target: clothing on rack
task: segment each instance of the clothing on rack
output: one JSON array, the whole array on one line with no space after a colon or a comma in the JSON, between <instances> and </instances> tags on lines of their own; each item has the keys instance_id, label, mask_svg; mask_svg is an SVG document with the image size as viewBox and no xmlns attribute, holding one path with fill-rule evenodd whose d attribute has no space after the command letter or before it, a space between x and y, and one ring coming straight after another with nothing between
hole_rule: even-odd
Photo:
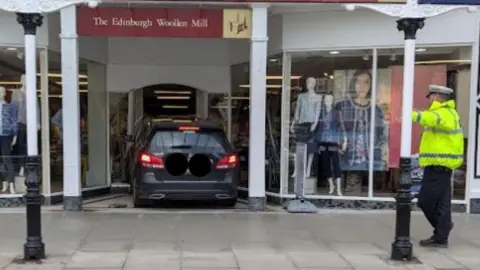
<instances>
[{"instance_id":1,"label":"clothing on rack","mask_svg":"<svg viewBox=\"0 0 480 270\"><path fill-rule=\"evenodd\" d=\"M0 136L16 136L17 134L17 114L16 107L14 104L2 103L4 104L0 104L0 113L1 111L0 120Z\"/></svg>"},{"instance_id":2,"label":"clothing on rack","mask_svg":"<svg viewBox=\"0 0 480 270\"><path fill-rule=\"evenodd\" d=\"M19 89L17 90L13 90L11 100L12 100L11 104L15 105L17 110L17 122L20 123L25 124L27 123L26 108L26 97L24 91L23 91ZM39 102L37 102L37 125L39 126L41 122L40 117L40 111Z\"/></svg>"},{"instance_id":3,"label":"clothing on rack","mask_svg":"<svg viewBox=\"0 0 480 270\"><path fill-rule=\"evenodd\" d=\"M12 135L0 135L0 149L1 153L0 157L3 164L2 168L1 173L3 177L3 181L8 181L6 182L13 183L14 181L14 175L15 177L11 148L12 141L14 136Z\"/></svg>"}]
</instances>

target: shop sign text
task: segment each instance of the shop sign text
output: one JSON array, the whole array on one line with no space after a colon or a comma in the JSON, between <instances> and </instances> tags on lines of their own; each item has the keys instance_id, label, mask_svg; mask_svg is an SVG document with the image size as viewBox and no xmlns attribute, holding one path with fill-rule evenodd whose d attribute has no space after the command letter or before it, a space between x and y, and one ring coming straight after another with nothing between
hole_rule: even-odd
<instances>
[{"instance_id":1,"label":"shop sign text","mask_svg":"<svg viewBox=\"0 0 480 270\"><path fill-rule=\"evenodd\" d=\"M250 38L250 31L251 15L250 10L236 9L229 9L225 10L213 9L202 10L198 9L176 9L154 8L135 8L113 7L102 7L94 9L79 7L78 9L77 30L79 35L86 36L163 37L181 37L190 38L194 37L203 38ZM239 25L243 27L232 27Z\"/></svg>"}]
</instances>

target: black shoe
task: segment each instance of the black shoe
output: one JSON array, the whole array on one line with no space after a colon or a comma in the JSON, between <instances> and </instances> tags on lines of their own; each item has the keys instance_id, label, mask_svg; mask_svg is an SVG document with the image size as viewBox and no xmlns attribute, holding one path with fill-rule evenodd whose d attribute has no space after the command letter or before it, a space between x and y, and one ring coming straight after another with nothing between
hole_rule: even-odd
<instances>
[{"instance_id":1,"label":"black shoe","mask_svg":"<svg viewBox=\"0 0 480 270\"><path fill-rule=\"evenodd\" d=\"M433 238L433 237L428 238L430 239L420 240L419 242L420 246L425 247L442 248L448 248L448 241L438 241Z\"/></svg>"}]
</instances>

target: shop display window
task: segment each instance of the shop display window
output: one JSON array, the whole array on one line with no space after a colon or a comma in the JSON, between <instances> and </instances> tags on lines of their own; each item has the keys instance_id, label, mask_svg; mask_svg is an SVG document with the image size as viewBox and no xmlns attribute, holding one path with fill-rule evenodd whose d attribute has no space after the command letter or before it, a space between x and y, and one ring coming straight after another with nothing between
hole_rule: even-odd
<instances>
[{"instance_id":1,"label":"shop display window","mask_svg":"<svg viewBox=\"0 0 480 270\"><path fill-rule=\"evenodd\" d=\"M11 195L16 194L22 196L26 190L25 183L25 158L27 154L26 113L26 91L24 69L25 71L25 63L23 47L0 47L0 59L3 64L0 67L1 80L0 81L0 105L2 112L1 121L2 123L0 141L0 197L5 194ZM38 154L42 159L42 148L40 128L40 95L42 91L40 76L41 68L38 66L37 75L37 91L38 95L37 106L37 126L39 127L38 138ZM40 189L43 188L45 179L42 178L42 164L39 164ZM39 57L43 49L37 49L37 61L40 62Z\"/></svg>"},{"instance_id":2,"label":"shop display window","mask_svg":"<svg viewBox=\"0 0 480 270\"><path fill-rule=\"evenodd\" d=\"M80 161L81 184L83 188L106 185L107 183L107 167L109 162L107 152L107 132L108 124L106 103L107 105L107 99L105 86L104 67L102 64L93 63L80 59L79 64L79 83L78 87L79 91L80 143L80 148L81 152ZM62 82L60 66L60 53L51 51L49 53L49 75L48 110L50 122L50 157L51 193L63 192L63 169L64 164L63 129L63 123ZM92 127L96 131L92 134L88 133Z\"/></svg>"},{"instance_id":3,"label":"shop display window","mask_svg":"<svg viewBox=\"0 0 480 270\"><path fill-rule=\"evenodd\" d=\"M296 147L306 142L306 158L304 190L304 195L368 196L370 162L369 153L372 148L379 152L385 142L379 140L376 146L371 143L370 136L384 137L384 128L380 125L374 127L372 123L374 110L380 116L384 113L376 106L372 108L372 87L373 83L372 68L372 50L363 51L335 51L300 53L291 53L291 66L289 100L289 134L288 193L293 193L295 189L295 180L298 170L303 168L296 168ZM372 163L374 170L379 171L385 170L384 161L380 157Z\"/></svg>"},{"instance_id":4,"label":"shop display window","mask_svg":"<svg viewBox=\"0 0 480 270\"><path fill-rule=\"evenodd\" d=\"M282 168L282 194L293 194L295 189L296 160L295 147L304 141L307 146L304 195L314 195L364 197L393 197L396 192L399 175L403 73L403 48L389 49L349 51L331 51L286 53L284 63L283 102L284 122L288 123L282 135L284 148L288 147L288 152L284 152L287 161ZM417 48L415 78L414 109L428 109L429 103L426 94L430 84L446 85L456 90L456 101L465 138L468 134L471 47L434 47L430 48ZM465 200L466 180L466 158L464 165L455 171L452 180L453 199ZM412 138L412 159L415 166L422 129L414 124ZM415 167L412 173L416 186L421 181L421 169ZM465 150L469 144L466 138Z\"/></svg>"},{"instance_id":5,"label":"shop display window","mask_svg":"<svg viewBox=\"0 0 480 270\"><path fill-rule=\"evenodd\" d=\"M266 88L267 92L266 94L265 137L265 184L267 192L280 193L280 164L281 118L282 63L282 54L269 56L267 64ZM231 122L232 135L231 140L240 156L241 164L241 169L240 186L244 188L248 188L248 165L249 149L250 91L250 75L249 68L251 63L247 62L231 66L232 82L232 92L230 96L225 95L225 99L230 98ZM225 100L224 104L227 108L228 102Z\"/></svg>"},{"instance_id":6,"label":"shop display window","mask_svg":"<svg viewBox=\"0 0 480 270\"><path fill-rule=\"evenodd\" d=\"M455 101L457 105L457 110L460 115L464 138L468 136L469 111L471 47L450 47L417 47L416 58L413 109L420 110L428 109L430 103L426 96L428 92L428 84L444 85L454 89L456 93ZM386 150L388 170L383 173L376 174L374 180L374 197L392 197L396 192L399 175L399 167L400 149L403 73L403 48L396 49L378 49L377 91L376 104L386 112L383 120L388 129L387 137L388 143ZM452 199L465 200L466 182L466 167L467 163L466 156L469 140L465 139L465 157L463 166L454 171L452 178ZM413 123L412 143L411 148L414 167L412 173L415 185L419 187L423 170L417 166L419 145L421 137L422 127Z\"/></svg>"},{"instance_id":7,"label":"shop display window","mask_svg":"<svg viewBox=\"0 0 480 270\"><path fill-rule=\"evenodd\" d=\"M50 154L51 166L50 170L51 178L51 193L63 192L63 138L62 91L61 72L59 64L56 60L60 57L58 52L49 51L50 60L49 63L51 85L49 87L48 95L50 126ZM79 113L80 119L80 125L81 139L80 143L81 153L81 179L82 187L87 187L88 157L88 78L86 74L86 66L84 63L80 65L79 85L80 109Z\"/></svg>"}]
</instances>

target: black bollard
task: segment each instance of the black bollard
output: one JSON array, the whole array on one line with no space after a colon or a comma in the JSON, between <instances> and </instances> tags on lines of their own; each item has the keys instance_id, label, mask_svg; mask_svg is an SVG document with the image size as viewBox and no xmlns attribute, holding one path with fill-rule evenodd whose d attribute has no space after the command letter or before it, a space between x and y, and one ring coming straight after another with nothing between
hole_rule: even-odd
<instances>
[{"instance_id":1,"label":"black bollard","mask_svg":"<svg viewBox=\"0 0 480 270\"><path fill-rule=\"evenodd\" d=\"M412 181L410 172L411 170L411 158L400 158L400 166L401 172L399 184L396 197L396 213L395 234L395 238L392 244L391 255L391 260L404 261L411 261L413 257L413 246L410 240L410 225L411 217L412 197L410 189L411 189Z\"/></svg>"},{"instance_id":2,"label":"black bollard","mask_svg":"<svg viewBox=\"0 0 480 270\"><path fill-rule=\"evenodd\" d=\"M27 235L26 242L24 245L24 260L39 260L45 258L45 246L42 240L41 217L41 206L43 198L40 192L40 187L37 175L38 175L39 158L36 156L27 156L25 165L26 173L26 178L25 182L27 190L26 194L24 196L26 207Z\"/></svg>"}]
</instances>

